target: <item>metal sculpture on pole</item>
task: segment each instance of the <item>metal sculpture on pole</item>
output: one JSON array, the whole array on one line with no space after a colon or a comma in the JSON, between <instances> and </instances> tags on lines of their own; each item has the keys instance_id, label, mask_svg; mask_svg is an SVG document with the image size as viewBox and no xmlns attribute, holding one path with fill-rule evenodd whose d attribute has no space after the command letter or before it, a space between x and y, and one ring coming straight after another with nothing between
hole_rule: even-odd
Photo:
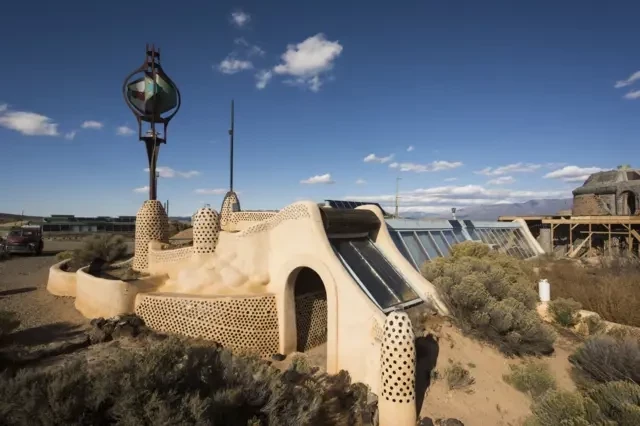
<instances>
[{"instance_id":1,"label":"metal sculpture on pole","mask_svg":"<svg viewBox=\"0 0 640 426\"><path fill-rule=\"evenodd\" d=\"M156 166L161 142L166 144L167 134L167 127L170 121L177 113L181 104L180 92L175 84L166 74L160 64L160 50L146 44L146 57L142 65L127 76L123 85L123 95L126 103L133 113L138 123L138 132L139 140L145 142L149 166L149 200L157 200L157 191ZM143 132L142 122L149 123L149 129ZM164 125L162 134L156 128L157 123ZM142 74L139 78L132 80L136 74Z\"/></svg>"}]
</instances>

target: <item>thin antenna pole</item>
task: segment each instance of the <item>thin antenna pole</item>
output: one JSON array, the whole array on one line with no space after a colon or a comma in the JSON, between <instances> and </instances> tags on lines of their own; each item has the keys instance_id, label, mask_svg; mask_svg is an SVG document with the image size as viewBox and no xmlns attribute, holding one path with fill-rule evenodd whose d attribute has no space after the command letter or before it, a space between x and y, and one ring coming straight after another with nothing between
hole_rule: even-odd
<instances>
[{"instance_id":1,"label":"thin antenna pole","mask_svg":"<svg viewBox=\"0 0 640 426\"><path fill-rule=\"evenodd\" d=\"M234 160L233 162L234 156L234 100L232 100L231 105L231 127L229 131L230 139L230 191L233 191L233 172Z\"/></svg>"},{"instance_id":2,"label":"thin antenna pole","mask_svg":"<svg viewBox=\"0 0 640 426\"><path fill-rule=\"evenodd\" d=\"M398 218L399 216L399 182L401 179L401 177L396 177L396 186L395 205L395 217Z\"/></svg>"}]
</instances>

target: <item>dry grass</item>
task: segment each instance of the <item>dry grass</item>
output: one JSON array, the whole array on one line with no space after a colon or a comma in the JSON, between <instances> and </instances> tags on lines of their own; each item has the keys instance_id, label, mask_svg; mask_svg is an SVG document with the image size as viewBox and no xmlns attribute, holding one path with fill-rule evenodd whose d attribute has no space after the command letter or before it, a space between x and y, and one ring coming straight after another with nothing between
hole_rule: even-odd
<instances>
[{"instance_id":1,"label":"dry grass","mask_svg":"<svg viewBox=\"0 0 640 426\"><path fill-rule=\"evenodd\" d=\"M559 324L565 327L573 327L579 320L580 316L579 312L581 308L581 304L573 299L558 298L551 301L548 306L549 312L554 320Z\"/></svg>"},{"instance_id":2,"label":"dry grass","mask_svg":"<svg viewBox=\"0 0 640 426\"><path fill-rule=\"evenodd\" d=\"M71 260L66 266L66 270L70 272L74 272L83 267L88 265L97 258L104 260L108 264L124 259L127 255L128 249L125 238L121 235L103 234L95 234L84 239L82 247L72 251Z\"/></svg>"},{"instance_id":3,"label":"dry grass","mask_svg":"<svg viewBox=\"0 0 640 426\"><path fill-rule=\"evenodd\" d=\"M576 370L574 373L578 383L588 387L591 381L600 383L619 380L626 380L640 384L640 342L637 337L631 336L614 337L607 335L597 335L588 340L568 358Z\"/></svg>"},{"instance_id":4,"label":"dry grass","mask_svg":"<svg viewBox=\"0 0 640 426\"><path fill-rule=\"evenodd\" d=\"M551 290L554 298L570 298L580 303L584 309L598 313L603 319L617 323L640 327L640 263L637 259L621 258L615 258L594 266L582 266L573 262L561 260L545 264L541 273L541 278L547 278L551 284Z\"/></svg>"},{"instance_id":5,"label":"dry grass","mask_svg":"<svg viewBox=\"0 0 640 426\"><path fill-rule=\"evenodd\" d=\"M533 398L537 398L548 391L556 388L556 382L554 377L551 373L547 364L528 362L523 364L510 366L511 372L502 377L505 381L517 389Z\"/></svg>"},{"instance_id":6,"label":"dry grass","mask_svg":"<svg viewBox=\"0 0 640 426\"><path fill-rule=\"evenodd\" d=\"M475 383L475 379L471 376L470 372L466 369L458 362L457 362L446 369L444 374L447 382L447 384L450 390L461 389L465 389L471 386Z\"/></svg>"}]
</instances>

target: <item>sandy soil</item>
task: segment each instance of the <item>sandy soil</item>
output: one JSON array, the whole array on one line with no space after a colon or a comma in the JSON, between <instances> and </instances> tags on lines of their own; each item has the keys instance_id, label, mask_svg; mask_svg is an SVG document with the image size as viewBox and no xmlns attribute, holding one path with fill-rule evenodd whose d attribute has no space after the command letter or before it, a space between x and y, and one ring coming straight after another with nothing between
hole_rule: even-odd
<instances>
[{"instance_id":1,"label":"sandy soil","mask_svg":"<svg viewBox=\"0 0 640 426\"><path fill-rule=\"evenodd\" d=\"M530 414L531 399L504 382L503 375L509 372L509 365L523 363L523 358L508 359L494 348L464 336L454 326L444 323L437 333L438 339L436 370L441 378L432 383L426 393L420 412L420 417L441 418L451 417L461 420L466 426L483 425L521 425ZM564 337L558 337L555 353L549 357L542 357L534 361L547 363L556 378L559 389L574 390L574 385L569 375L570 367L568 357L577 343ZM476 382L467 390L457 390L449 391L444 374L448 366L458 361L469 370Z\"/></svg>"},{"instance_id":2,"label":"sandy soil","mask_svg":"<svg viewBox=\"0 0 640 426\"><path fill-rule=\"evenodd\" d=\"M12 342L16 344L37 345L73 337L85 328L89 322L73 307L74 300L70 298L55 297L46 291L46 286L49 267L56 262L54 255L33 256L25 255L14 255L8 260L0 261L0 310L15 312L20 320L20 327L12 336ZM55 249L66 249L65 245L61 245Z\"/></svg>"}]
</instances>

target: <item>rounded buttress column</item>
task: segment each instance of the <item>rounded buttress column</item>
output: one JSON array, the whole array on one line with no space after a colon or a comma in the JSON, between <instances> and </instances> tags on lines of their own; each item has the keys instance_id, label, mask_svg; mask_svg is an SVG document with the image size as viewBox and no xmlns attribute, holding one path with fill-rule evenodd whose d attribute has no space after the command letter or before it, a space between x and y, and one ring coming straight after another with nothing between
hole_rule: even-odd
<instances>
[{"instance_id":1,"label":"rounded buttress column","mask_svg":"<svg viewBox=\"0 0 640 426\"><path fill-rule=\"evenodd\" d=\"M232 213L241 211L240 207L240 203L237 194L233 191L228 191L225 196L223 200L221 208L220 217L221 226L225 227L230 219Z\"/></svg>"},{"instance_id":2,"label":"rounded buttress column","mask_svg":"<svg viewBox=\"0 0 640 426\"><path fill-rule=\"evenodd\" d=\"M214 210L208 207L203 207L196 212L194 216L193 231L193 253L200 254L213 253L217 245L220 231L220 215Z\"/></svg>"},{"instance_id":3,"label":"rounded buttress column","mask_svg":"<svg viewBox=\"0 0 640 426\"><path fill-rule=\"evenodd\" d=\"M378 401L380 426L414 426L417 420L415 390L416 353L415 338L409 316L404 312L391 312L385 322L381 353L381 395Z\"/></svg>"},{"instance_id":4,"label":"rounded buttress column","mask_svg":"<svg viewBox=\"0 0 640 426\"><path fill-rule=\"evenodd\" d=\"M157 200L146 200L136 215L135 238L135 250L133 264L132 266L134 270L143 271L148 268L148 245L150 241L154 240L166 243L168 242L168 217L161 202Z\"/></svg>"}]
</instances>

